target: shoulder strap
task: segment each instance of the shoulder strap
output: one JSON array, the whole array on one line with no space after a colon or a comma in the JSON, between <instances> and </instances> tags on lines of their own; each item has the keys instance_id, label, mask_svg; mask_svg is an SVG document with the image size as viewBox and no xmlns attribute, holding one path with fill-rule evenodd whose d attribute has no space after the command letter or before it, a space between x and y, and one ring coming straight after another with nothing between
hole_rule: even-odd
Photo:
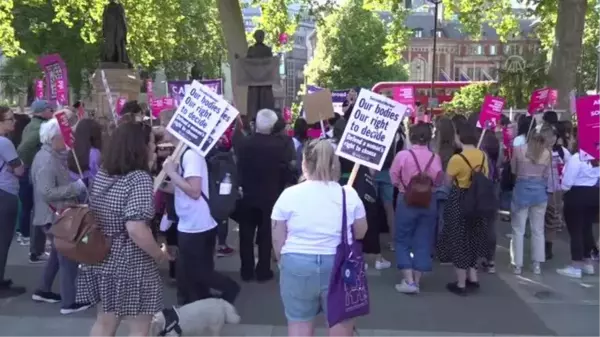
<instances>
[{"instance_id":1,"label":"shoulder strap","mask_svg":"<svg viewBox=\"0 0 600 337\"><path fill-rule=\"evenodd\" d=\"M432 152L431 156L428 162L425 167L424 171L427 172L429 169L432 163L435 158L435 153Z\"/></svg>"},{"instance_id":2,"label":"shoulder strap","mask_svg":"<svg viewBox=\"0 0 600 337\"><path fill-rule=\"evenodd\" d=\"M461 157L465 162L472 171L473 169L473 168L468 160L462 153L458 153L457 155Z\"/></svg>"},{"instance_id":3,"label":"shoulder strap","mask_svg":"<svg viewBox=\"0 0 600 337\"><path fill-rule=\"evenodd\" d=\"M409 150L409 152L412 156L414 160L416 165L419 172L420 173L424 172L423 171L421 168L417 158L416 155L413 150Z\"/></svg>"}]
</instances>

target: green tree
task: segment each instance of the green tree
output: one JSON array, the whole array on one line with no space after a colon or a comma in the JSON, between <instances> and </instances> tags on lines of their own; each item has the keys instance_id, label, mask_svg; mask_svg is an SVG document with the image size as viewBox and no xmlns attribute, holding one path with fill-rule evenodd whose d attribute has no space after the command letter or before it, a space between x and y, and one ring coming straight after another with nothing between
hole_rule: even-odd
<instances>
[{"instance_id":1,"label":"green tree","mask_svg":"<svg viewBox=\"0 0 600 337\"><path fill-rule=\"evenodd\" d=\"M460 88L454 95L452 101L447 103L442 103L442 109L450 116L457 114L468 115L474 112L479 112L485 96L489 94L493 95L497 92L497 88L490 83L475 83Z\"/></svg>"},{"instance_id":2,"label":"green tree","mask_svg":"<svg viewBox=\"0 0 600 337\"><path fill-rule=\"evenodd\" d=\"M314 57L307 66L305 74L309 83L331 88L346 88L354 86L370 87L377 82L389 80L401 80L406 79L405 69L397 62L389 62L388 53L398 54L391 48L385 48L388 43L386 26L379 17L377 13L363 7L363 1L355 0L348 0L340 8L324 19L323 23L317 26L317 44Z\"/></svg>"}]
</instances>

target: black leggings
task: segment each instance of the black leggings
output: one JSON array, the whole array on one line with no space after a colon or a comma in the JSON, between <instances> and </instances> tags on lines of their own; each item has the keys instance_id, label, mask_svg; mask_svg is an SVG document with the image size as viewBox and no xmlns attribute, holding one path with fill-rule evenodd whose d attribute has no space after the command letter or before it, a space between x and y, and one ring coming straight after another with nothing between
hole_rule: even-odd
<instances>
[{"instance_id":1,"label":"black leggings","mask_svg":"<svg viewBox=\"0 0 600 337\"><path fill-rule=\"evenodd\" d=\"M582 261L590 258L592 252L596 246L593 234L593 223L600 211L599 202L600 204L599 188L596 186L573 186L569 191L564 194L564 216L566 224L570 237L570 243L571 257L572 261Z\"/></svg>"}]
</instances>

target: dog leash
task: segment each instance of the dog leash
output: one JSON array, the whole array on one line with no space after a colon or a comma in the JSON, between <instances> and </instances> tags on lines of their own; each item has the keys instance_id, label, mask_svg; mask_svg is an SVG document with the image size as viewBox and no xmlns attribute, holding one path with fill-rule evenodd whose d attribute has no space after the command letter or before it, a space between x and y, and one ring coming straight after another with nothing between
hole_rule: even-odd
<instances>
[{"instance_id":1,"label":"dog leash","mask_svg":"<svg viewBox=\"0 0 600 337\"><path fill-rule=\"evenodd\" d=\"M163 315L165 319L165 323L163 329L158 335L161 336L166 336L166 334L174 330L179 336L183 336L182 330L179 324L179 314L175 307L171 308L167 308L162 310Z\"/></svg>"}]
</instances>

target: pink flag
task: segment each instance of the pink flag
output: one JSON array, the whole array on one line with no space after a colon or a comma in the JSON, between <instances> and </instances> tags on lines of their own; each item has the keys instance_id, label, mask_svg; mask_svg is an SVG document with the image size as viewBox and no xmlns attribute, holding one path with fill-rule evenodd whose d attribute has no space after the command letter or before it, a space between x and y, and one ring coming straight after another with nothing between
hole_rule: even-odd
<instances>
[{"instance_id":1,"label":"pink flag","mask_svg":"<svg viewBox=\"0 0 600 337\"><path fill-rule=\"evenodd\" d=\"M127 99L126 98L121 96L121 97L118 98L116 104L116 111L117 115L121 116L121 112L123 108L127 101Z\"/></svg>"},{"instance_id":2,"label":"pink flag","mask_svg":"<svg viewBox=\"0 0 600 337\"><path fill-rule=\"evenodd\" d=\"M550 88L544 88L540 89L533 90L530 100L528 108L528 113L531 115L541 112L548 106L548 102L550 94Z\"/></svg>"},{"instance_id":3,"label":"pink flag","mask_svg":"<svg viewBox=\"0 0 600 337\"><path fill-rule=\"evenodd\" d=\"M60 78L57 78L55 82L56 86L56 99L58 104L61 105L65 105L67 104L66 99L66 91L64 79Z\"/></svg>"},{"instance_id":4,"label":"pink flag","mask_svg":"<svg viewBox=\"0 0 600 337\"><path fill-rule=\"evenodd\" d=\"M576 104L578 131L578 143L580 150L580 155L582 160L600 159L600 95L591 95L577 98Z\"/></svg>"},{"instance_id":5,"label":"pink flag","mask_svg":"<svg viewBox=\"0 0 600 337\"><path fill-rule=\"evenodd\" d=\"M43 99L44 95L44 85L42 80L37 79L34 81L35 91L35 98L39 100L39 99Z\"/></svg>"},{"instance_id":6,"label":"pink flag","mask_svg":"<svg viewBox=\"0 0 600 337\"><path fill-rule=\"evenodd\" d=\"M409 110L406 114L406 116L416 117L417 109L415 102L414 87L410 86L398 86L393 88L393 100L394 100L400 103L408 106Z\"/></svg>"}]
</instances>

